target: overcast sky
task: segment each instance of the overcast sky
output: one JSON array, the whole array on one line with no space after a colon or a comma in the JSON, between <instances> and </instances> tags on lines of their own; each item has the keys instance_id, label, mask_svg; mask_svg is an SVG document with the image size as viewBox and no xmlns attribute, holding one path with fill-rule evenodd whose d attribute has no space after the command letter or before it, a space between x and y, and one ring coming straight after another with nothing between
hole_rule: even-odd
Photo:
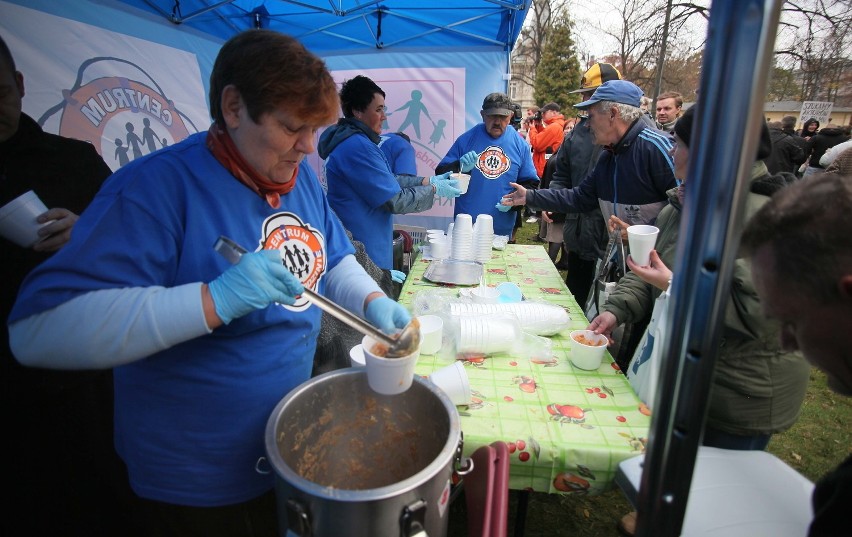
<instances>
[{"instance_id":1,"label":"overcast sky","mask_svg":"<svg viewBox=\"0 0 852 537\"><path fill-rule=\"evenodd\" d=\"M617 42L613 38L598 28L613 28L612 21L620 21L620 16L612 4L619 4L621 0L567 0L570 17L575 24L575 39L578 45L578 52L592 55L598 58L615 52L617 48ZM706 24L700 16L693 16L693 31L697 44L703 41L706 35ZM697 0L697 4L701 5L707 3L701 0Z\"/></svg>"}]
</instances>

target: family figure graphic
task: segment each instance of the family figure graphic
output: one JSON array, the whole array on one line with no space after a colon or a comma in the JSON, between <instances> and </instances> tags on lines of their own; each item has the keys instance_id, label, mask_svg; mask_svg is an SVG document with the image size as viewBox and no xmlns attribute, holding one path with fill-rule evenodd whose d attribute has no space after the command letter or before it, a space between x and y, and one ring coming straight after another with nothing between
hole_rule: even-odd
<instances>
[{"instance_id":1,"label":"family figure graphic","mask_svg":"<svg viewBox=\"0 0 852 537\"><path fill-rule=\"evenodd\" d=\"M142 150L142 145L147 147L147 153L151 153L158 149L168 145L167 138L163 138L159 139L150 124L150 118L143 118L143 124L142 135L141 137L135 133L135 127L132 122L126 122L125 127L127 133L126 138L126 146L121 138L116 138L114 142L116 147L114 157L119 163L119 166L123 166L131 160L127 153L132 150L133 155L133 159L139 158L143 155ZM158 143L160 147L156 147Z\"/></svg>"},{"instance_id":2,"label":"family figure graphic","mask_svg":"<svg viewBox=\"0 0 852 537\"><path fill-rule=\"evenodd\" d=\"M428 143L434 147L443 139L446 139L444 132L446 125L446 121L442 119L435 122L431 117L426 106L422 103L422 92L414 89L411 93L411 99L400 107L392 112L388 112L385 116L390 116L394 113L408 109L404 120L397 130L399 132L404 132L406 128L412 127L417 139L421 140L421 132L420 128L421 114L425 114L426 118L432 123L433 130ZM391 130L386 119L383 125L383 129Z\"/></svg>"}]
</instances>

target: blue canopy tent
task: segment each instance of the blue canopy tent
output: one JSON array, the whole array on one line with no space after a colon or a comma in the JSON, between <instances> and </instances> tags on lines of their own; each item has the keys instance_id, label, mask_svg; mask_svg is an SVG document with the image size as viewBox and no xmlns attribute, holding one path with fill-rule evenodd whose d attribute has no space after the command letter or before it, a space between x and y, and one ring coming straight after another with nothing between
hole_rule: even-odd
<instances>
[{"instance_id":1,"label":"blue canopy tent","mask_svg":"<svg viewBox=\"0 0 852 537\"><path fill-rule=\"evenodd\" d=\"M122 128L131 117L108 123L114 127L79 132L53 124L61 117L67 125L67 117L57 111L83 101L91 106L77 111L89 119L109 116L109 101L97 109L98 88L85 92L86 82L117 75L157 89L157 100L175 103L174 117L182 117L186 126L161 135L168 144L209 125L205 96L209 75L220 44L243 29L266 28L292 35L325 60L339 84L358 73L372 77L385 91L390 112L387 131L404 131L413 140L419 175L431 175L455 138L481 120L478 114L483 97L493 91L507 91L510 67L510 53L532 2L528 0L119 0L81 0L69 3L46 0L0 0L0 28L33 87L50 93L39 103L29 91L24 110L43 121L46 130L93 141L114 169L120 165L115 141L126 136ZM444 228L452 215L452 202L442 198L430 211L397 217L404 224ZM319 173L322 163L315 153L307 161ZM420 111L413 115L411 103Z\"/></svg>"},{"instance_id":2,"label":"blue canopy tent","mask_svg":"<svg viewBox=\"0 0 852 537\"><path fill-rule=\"evenodd\" d=\"M460 49L472 47L510 51L518 35L532 1L528 0L373 0L227 0L216 2L205 0L121 0L126 4L158 14L174 24L189 26L223 40L243 30L254 28L267 28L292 35L318 54L325 56L361 50L370 50L406 47L424 49Z\"/></svg>"}]
</instances>

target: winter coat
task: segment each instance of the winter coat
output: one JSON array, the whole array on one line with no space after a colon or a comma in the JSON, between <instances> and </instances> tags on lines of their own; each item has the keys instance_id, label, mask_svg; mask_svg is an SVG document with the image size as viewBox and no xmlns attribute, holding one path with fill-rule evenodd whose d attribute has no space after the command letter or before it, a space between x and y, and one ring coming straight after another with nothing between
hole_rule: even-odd
<instances>
[{"instance_id":1,"label":"winter coat","mask_svg":"<svg viewBox=\"0 0 852 537\"><path fill-rule=\"evenodd\" d=\"M561 212L586 212L598 207L606 219L613 214L630 224L653 224L659 212L666 204L666 192L676 185L672 159L668 152L672 145L670 135L649 127L641 120L636 119L617 143L603 150L591 173L575 188L526 192L526 203L530 208Z\"/></svg>"},{"instance_id":2,"label":"winter coat","mask_svg":"<svg viewBox=\"0 0 852 537\"><path fill-rule=\"evenodd\" d=\"M808 142L807 150L810 155L809 166L817 168L824 168L819 162L826 150L847 140L847 138L842 130L838 128L833 128L827 127L822 129L814 136Z\"/></svg>"},{"instance_id":3,"label":"winter coat","mask_svg":"<svg viewBox=\"0 0 852 537\"><path fill-rule=\"evenodd\" d=\"M832 162L844 151L849 148L852 148L852 140L847 140L828 149L819 160L821 166L827 169Z\"/></svg>"},{"instance_id":4,"label":"winter coat","mask_svg":"<svg viewBox=\"0 0 852 537\"><path fill-rule=\"evenodd\" d=\"M554 155L563 142L565 120L563 115L559 114L549 123L541 128L537 127L531 128L528 133L528 138L533 154L533 163L539 178L543 176L545 164L549 158L548 155Z\"/></svg>"},{"instance_id":5,"label":"winter coat","mask_svg":"<svg viewBox=\"0 0 852 537\"><path fill-rule=\"evenodd\" d=\"M801 137L789 134L780 129L770 128L769 131L772 144L772 150L770 156L764 160L770 174L777 174L781 172L791 173L795 173L799 166L807 160L807 153L804 151L807 144Z\"/></svg>"},{"instance_id":6,"label":"winter coat","mask_svg":"<svg viewBox=\"0 0 852 537\"><path fill-rule=\"evenodd\" d=\"M779 338L780 324L765 318L752 282L750 268L744 259L738 259L735 264L730 294L725 313L723 335L719 347L710 399L707 424L713 428L737 435L771 434L785 430L794 424L798 417L809 379L810 367L801 355L781 350ZM654 301L662 292L643 281L633 272L622 278L601 309L614 314L619 323L634 322L644 317L652 310ZM669 205L661 211L657 221L659 232L656 248L663 262L675 271L674 259L682 209L675 188L669 192ZM765 165L760 161L753 168L751 189L746 202L746 218L751 217L769 198L771 194L796 180L792 174L768 175Z\"/></svg>"},{"instance_id":7,"label":"winter coat","mask_svg":"<svg viewBox=\"0 0 852 537\"><path fill-rule=\"evenodd\" d=\"M849 147L836 156L830 164L826 168L825 173L833 173L847 176L852 175L852 147Z\"/></svg>"},{"instance_id":8,"label":"winter coat","mask_svg":"<svg viewBox=\"0 0 852 537\"><path fill-rule=\"evenodd\" d=\"M555 168L550 183L552 189L570 189L579 185L593 169L601 151L601 147L594 144L594 138L588 128L588 119L584 116L566 136L557 153L550 159L555 162ZM582 260L593 261L603 256L608 237L606 224L599 208L590 211L569 213L565 214L565 221L563 231L563 239L566 250L576 253Z\"/></svg>"}]
</instances>

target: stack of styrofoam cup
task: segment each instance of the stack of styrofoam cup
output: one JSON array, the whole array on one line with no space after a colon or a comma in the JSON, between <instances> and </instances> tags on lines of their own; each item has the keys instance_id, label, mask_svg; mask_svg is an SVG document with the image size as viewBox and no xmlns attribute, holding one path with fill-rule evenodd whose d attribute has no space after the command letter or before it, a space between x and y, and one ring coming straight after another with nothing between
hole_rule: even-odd
<instances>
[{"instance_id":1,"label":"stack of styrofoam cup","mask_svg":"<svg viewBox=\"0 0 852 537\"><path fill-rule=\"evenodd\" d=\"M459 318L459 331L457 341L457 353L470 352L483 353L487 354L505 352L511 350L518 334L518 324L508 319L484 316L464 316Z\"/></svg>"},{"instance_id":2,"label":"stack of styrofoam cup","mask_svg":"<svg viewBox=\"0 0 852 537\"><path fill-rule=\"evenodd\" d=\"M479 214L474 225L474 241L473 239L474 260L481 263L487 263L491 258L492 243L494 238L493 219L492 215L483 214Z\"/></svg>"},{"instance_id":3,"label":"stack of styrofoam cup","mask_svg":"<svg viewBox=\"0 0 852 537\"><path fill-rule=\"evenodd\" d=\"M451 249L451 258L455 260L464 261L474 261L473 232L472 216L462 213L456 216L452 234Z\"/></svg>"},{"instance_id":4,"label":"stack of styrofoam cup","mask_svg":"<svg viewBox=\"0 0 852 537\"><path fill-rule=\"evenodd\" d=\"M489 303L467 302L450 302L448 313L453 316L478 316L499 313L511 314L517 318L517 323L522 330L537 335L552 335L566 328L570 322L570 318L565 309L557 305L531 301L524 301L513 303Z\"/></svg>"},{"instance_id":5,"label":"stack of styrofoam cup","mask_svg":"<svg viewBox=\"0 0 852 537\"><path fill-rule=\"evenodd\" d=\"M451 238L452 238L453 230L455 224L454 222L450 222L448 225L446 235Z\"/></svg>"}]
</instances>

